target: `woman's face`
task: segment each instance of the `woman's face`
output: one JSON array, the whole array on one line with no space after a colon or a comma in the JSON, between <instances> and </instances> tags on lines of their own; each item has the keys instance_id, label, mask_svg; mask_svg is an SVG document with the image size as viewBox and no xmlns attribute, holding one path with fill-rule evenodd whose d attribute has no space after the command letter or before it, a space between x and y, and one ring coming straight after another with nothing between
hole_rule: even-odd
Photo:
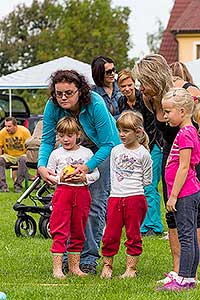
<instances>
[{"instance_id":1,"label":"woman's face","mask_svg":"<svg viewBox=\"0 0 200 300\"><path fill-rule=\"evenodd\" d=\"M154 90L153 86L145 84L145 83L140 82L140 88L139 88L141 92L145 97L145 98L150 99L156 96L155 89Z\"/></svg>"},{"instance_id":2,"label":"woman's face","mask_svg":"<svg viewBox=\"0 0 200 300\"><path fill-rule=\"evenodd\" d=\"M115 75L116 71L113 63L105 63L104 68L105 68L104 77L104 82L105 86L109 85L114 82L115 78Z\"/></svg>"},{"instance_id":3,"label":"woman's face","mask_svg":"<svg viewBox=\"0 0 200 300\"><path fill-rule=\"evenodd\" d=\"M74 83L61 82L55 84L55 93L58 104L64 109L73 110L75 110L79 108L79 97L80 93L78 89Z\"/></svg>"},{"instance_id":4,"label":"woman's face","mask_svg":"<svg viewBox=\"0 0 200 300\"><path fill-rule=\"evenodd\" d=\"M122 94L123 94L127 97L133 96L132 95L135 91L135 85L134 81L130 78L128 78L124 80L120 83L122 84L119 84L119 88Z\"/></svg>"}]
</instances>

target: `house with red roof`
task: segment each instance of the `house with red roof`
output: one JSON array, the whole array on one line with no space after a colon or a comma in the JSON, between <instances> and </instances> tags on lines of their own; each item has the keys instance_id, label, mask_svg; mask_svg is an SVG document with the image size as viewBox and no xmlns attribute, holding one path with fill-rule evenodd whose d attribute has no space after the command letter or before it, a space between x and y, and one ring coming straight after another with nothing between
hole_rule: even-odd
<instances>
[{"instance_id":1,"label":"house with red roof","mask_svg":"<svg viewBox=\"0 0 200 300\"><path fill-rule=\"evenodd\" d=\"M164 56L169 64L175 61L180 61L185 63L196 59L200 58L200 0L175 0L174 3L167 26L166 30L164 31L159 53Z\"/></svg>"}]
</instances>

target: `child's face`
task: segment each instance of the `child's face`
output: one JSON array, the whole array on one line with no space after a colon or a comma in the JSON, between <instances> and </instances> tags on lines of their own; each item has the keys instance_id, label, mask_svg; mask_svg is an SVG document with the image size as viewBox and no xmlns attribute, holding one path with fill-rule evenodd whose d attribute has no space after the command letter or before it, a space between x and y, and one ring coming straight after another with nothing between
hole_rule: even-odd
<instances>
[{"instance_id":1,"label":"child's face","mask_svg":"<svg viewBox=\"0 0 200 300\"><path fill-rule=\"evenodd\" d=\"M174 127L176 126L180 126L183 120L183 113L180 108L175 107L173 103L169 100L165 100L167 101L162 101L162 106L164 114L164 117L166 121L170 126Z\"/></svg>"},{"instance_id":2,"label":"child's face","mask_svg":"<svg viewBox=\"0 0 200 300\"><path fill-rule=\"evenodd\" d=\"M137 138L137 136L136 131L132 130L133 129L124 128L120 128L118 129L120 138L125 147L129 149L133 149L138 148L139 144Z\"/></svg>"},{"instance_id":3,"label":"child's face","mask_svg":"<svg viewBox=\"0 0 200 300\"><path fill-rule=\"evenodd\" d=\"M71 134L64 134L58 133L59 141L65 150L74 150L78 149L77 141L78 140L76 139L80 137L79 135L75 133Z\"/></svg>"}]
</instances>

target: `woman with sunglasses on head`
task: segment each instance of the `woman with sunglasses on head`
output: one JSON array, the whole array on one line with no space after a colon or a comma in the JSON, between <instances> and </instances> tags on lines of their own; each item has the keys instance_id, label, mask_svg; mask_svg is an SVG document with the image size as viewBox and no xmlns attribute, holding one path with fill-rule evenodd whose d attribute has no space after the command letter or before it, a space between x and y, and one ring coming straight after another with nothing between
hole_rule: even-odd
<instances>
[{"instance_id":1,"label":"woman with sunglasses on head","mask_svg":"<svg viewBox=\"0 0 200 300\"><path fill-rule=\"evenodd\" d=\"M110 58L105 56L98 56L93 59L91 66L92 70L92 76L95 83L95 85L91 89L101 95L105 102L107 107L110 112L116 119L118 118L120 114L119 107L119 101L122 96L122 95L119 90L116 79L115 78L116 70L114 65L114 61Z\"/></svg>"},{"instance_id":2,"label":"woman with sunglasses on head","mask_svg":"<svg viewBox=\"0 0 200 300\"><path fill-rule=\"evenodd\" d=\"M105 217L107 202L110 190L109 158L111 150L114 146L120 143L120 141L114 118L109 113L104 102L99 94L92 92L84 76L73 70L59 70L51 75L50 88L51 97L47 103L44 112L42 140L39 152L38 165L38 170L41 176L46 182L50 184L54 183L51 175L55 175L47 166L48 159L54 147L56 138L56 133L55 129L58 122L63 116L73 116L78 123L82 131L83 138L82 145L91 149L94 154L94 156L84 164L74 166L76 169L74 173L77 182L79 173L88 173L98 167L100 174L100 178L93 184L91 184L90 189L92 200L88 221L86 227L86 241L81 256L81 271L96 274L97 259L99 258L99 248L105 224Z\"/></svg>"}]
</instances>

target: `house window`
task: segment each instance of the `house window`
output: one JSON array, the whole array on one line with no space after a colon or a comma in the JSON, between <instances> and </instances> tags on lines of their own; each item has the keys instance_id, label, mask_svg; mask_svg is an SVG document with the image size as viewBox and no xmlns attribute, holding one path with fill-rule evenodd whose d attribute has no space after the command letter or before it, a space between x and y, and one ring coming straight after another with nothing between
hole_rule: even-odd
<instances>
[{"instance_id":1,"label":"house window","mask_svg":"<svg viewBox=\"0 0 200 300\"><path fill-rule=\"evenodd\" d=\"M200 44L197 44L196 47L196 59L199 59L200 57Z\"/></svg>"}]
</instances>

